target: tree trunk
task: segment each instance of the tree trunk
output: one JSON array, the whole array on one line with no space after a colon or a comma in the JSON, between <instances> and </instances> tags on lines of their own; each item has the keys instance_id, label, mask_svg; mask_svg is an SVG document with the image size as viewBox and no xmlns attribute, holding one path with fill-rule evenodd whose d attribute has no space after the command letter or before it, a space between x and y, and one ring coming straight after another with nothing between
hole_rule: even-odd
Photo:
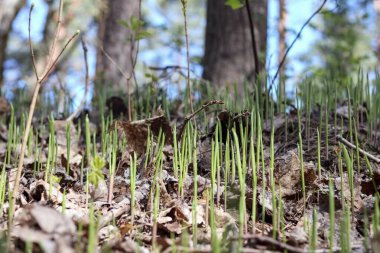
<instances>
[{"instance_id":1,"label":"tree trunk","mask_svg":"<svg viewBox=\"0 0 380 253\"><path fill-rule=\"evenodd\" d=\"M3 85L3 79L4 65L6 58L6 50L8 38L9 34L11 31L12 24L22 6L25 4L25 0L1 0L0 3L0 89Z\"/></svg>"},{"instance_id":2,"label":"tree trunk","mask_svg":"<svg viewBox=\"0 0 380 253\"><path fill-rule=\"evenodd\" d=\"M99 44L98 48L96 70L98 77L97 83L102 86L107 85L112 85L114 91L115 90L126 92L127 90L127 82L121 71L127 76L131 76L133 65L133 56L135 49L135 42L133 38L133 32L129 29L119 24L119 20L123 20L129 23L133 15L138 20L139 12L139 1L135 0L104 0L102 13L99 28Z\"/></svg>"},{"instance_id":3,"label":"tree trunk","mask_svg":"<svg viewBox=\"0 0 380 253\"><path fill-rule=\"evenodd\" d=\"M286 1L284 0L279 0L279 19L278 23L279 43L279 47L278 62L279 66L285 54L286 48L286 21L287 17L286 6ZM285 64L283 64L279 72L279 76L280 92L281 97L285 97Z\"/></svg>"},{"instance_id":4,"label":"tree trunk","mask_svg":"<svg viewBox=\"0 0 380 253\"><path fill-rule=\"evenodd\" d=\"M204 70L203 77L216 85L226 85L238 83L240 87L245 80L254 80L255 76L254 56L252 46L252 37L250 32L249 19L246 8L241 8L235 11L226 5L224 0L208 0L207 5L207 23L206 28L205 51L203 62ZM267 24L267 10L268 4L267 0L250 0L251 11L255 28L256 47L258 52L259 64L259 71L265 70L266 54Z\"/></svg>"}]
</instances>

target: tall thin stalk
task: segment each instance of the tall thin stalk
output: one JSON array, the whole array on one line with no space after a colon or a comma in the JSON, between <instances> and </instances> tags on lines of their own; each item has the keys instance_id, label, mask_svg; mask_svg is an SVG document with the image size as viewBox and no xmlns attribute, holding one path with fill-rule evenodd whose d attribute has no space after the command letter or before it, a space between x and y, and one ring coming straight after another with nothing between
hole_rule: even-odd
<instances>
[{"instance_id":1,"label":"tall thin stalk","mask_svg":"<svg viewBox=\"0 0 380 253\"><path fill-rule=\"evenodd\" d=\"M49 52L47 64L42 74L40 76L37 72L35 61L34 53L32 45L30 33L31 15L34 5L32 4L29 14L29 24L28 28L29 32L29 39L30 51L32 59L33 66L36 77L36 82L32 98L29 109L28 118L26 123L25 132L24 131L21 147L19 160L17 170L17 172L14 184L12 200L12 211L14 211L15 206L15 202L18 196L19 192L19 186L23 169L24 160L26 147L33 117L40 88L45 82L56 65L60 57L66 49L69 44L78 36L80 32L79 30L74 34L69 39L56 57L54 57L55 49L55 44L58 39L58 32L56 33L51 51ZM63 0L61 0L60 3L58 25L57 32L59 29L61 24L61 20Z\"/></svg>"},{"instance_id":2,"label":"tall thin stalk","mask_svg":"<svg viewBox=\"0 0 380 253\"><path fill-rule=\"evenodd\" d=\"M183 17L184 17L184 23L185 35L186 45L187 65L187 86L189 99L190 107L192 113L194 112L193 107L192 94L192 89L190 79L190 59L189 40L187 22L187 0L181 0Z\"/></svg>"}]
</instances>

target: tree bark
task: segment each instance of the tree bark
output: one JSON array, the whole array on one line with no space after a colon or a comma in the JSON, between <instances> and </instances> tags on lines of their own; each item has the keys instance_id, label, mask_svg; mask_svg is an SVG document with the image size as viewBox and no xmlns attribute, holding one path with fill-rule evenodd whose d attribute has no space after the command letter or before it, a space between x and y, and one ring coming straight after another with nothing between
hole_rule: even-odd
<instances>
[{"instance_id":1,"label":"tree bark","mask_svg":"<svg viewBox=\"0 0 380 253\"><path fill-rule=\"evenodd\" d=\"M211 82L215 85L220 85L224 86L229 84L238 83L240 87L247 80L254 80L255 74L254 57L252 47L252 37L250 33L249 19L245 8L234 10L225 5L225 0L208 0L207 5L207 23L206 28L205 51L203 62L204 70L203 77ZM267 23L267 18L268 4L267 0L250 0L251 11L255 28L256 46L258 50L260 71L265 70L266 55Z\"/></svg>"},{"instance_id":2,"label":"tree bark","mask_svg":"<svg viewBox=\"0 0 380 253\"><path fill-rule=\"evenodd\" d=\"M12 24L22 6L25 4L25 0L0 0L0 89L3 85L4 79L3 80L4 65L6 58L6 52L8 37L11 31Z\"/></svg>"},{"instance_id":3,"label":"tree bark","mask_svg":"<svg viewBox=\"0 0 380 253\"><path fill-rule=\"evenodd\" d=\"M286 24L287 16L286 5L286 1L284 0L279 0L279 18L278 25L279 43L279 47L278 62L279 66L285 54L286 48ZM285 93L285 64L283 64L279 71L279 78L281 97L284 97Z\"/></svg>"},{"instance_id":4,"label":"tree bark","mask_svg":"<svg viewBox=\"0 0 380 253\"><path fill-rule=\"evenodd\" d=\"M123 20L129 22L133 15L138 20L139 12L139 1L135 0L104 0L101 18L99 25L99 42L97 56L96 70L98 78L96 82L100 85L112 85L113 89L116 90L126 92L127 90L127 82L121 71L127 75L131 75L133 67L133 55L135 51L135 42L133 38L133 32L129 29L119 24L119 20ZM111 62L102 50L102 47L113 61Z\"/></svg>"}]
</instances>

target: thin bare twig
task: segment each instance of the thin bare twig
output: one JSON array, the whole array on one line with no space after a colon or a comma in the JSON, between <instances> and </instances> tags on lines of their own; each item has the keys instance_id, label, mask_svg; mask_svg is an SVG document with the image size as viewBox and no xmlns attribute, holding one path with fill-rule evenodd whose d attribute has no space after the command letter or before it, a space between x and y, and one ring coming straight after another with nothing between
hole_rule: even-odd
<instances>
[{"instance_id":1,"label":"thin bare twig","mask_svg":"<svg viewBox=\"0 0 380 253\"><path fill-rule=\"evenodd\" d=\"M186 46L187 66L187 86L189 94L189 101L192 114L194 111L193 107L192 94L192 89L190 79L190 56L189 41L187 25L187 1L185 0L181 0L184 19L185 38Z\"/></svg>"},{"instance_id":2,"label":"thin bare twig","mask_svg":"<svg viewBox=\"0 0 380 253\"><path fill-rule=\"evenodd\" d=\"M271 237L259 235L246 234L241 238L232 238L236 240L242 239L245 240L253 240L255 244L262 244L266 245L273 246L278 249L285 250L290 253L305 253L305 251L303 249L299 248L293 246L279 241Z\"/></svg>"},{"instance_id":3,"label":"thin bare twig","mask_svg":"<svg viewBox=\"0 0 380 253\"><path fill-rule=\"evenodd\" d=\"M322 9L326 3L327 1L328 0L323 0L322 4L320 6L306 21L302 26L301 28L292 42L288 48L287 48L285 53L276 71L274 78L273 78L269 88L268 93L269 94L278 75L285 61L288 54L296 42L300 37L303 31L303 30L311 21Z\"/></svg>"},{"instance_id":4,"label":"thin bare twig","mask_svg":"<svg viewBox=\"0 0 380 253\"><path fill-rule=\"evenodd\" d=\"M132 58L132 73L134 78L136 89L136 91L138 91L138 87L137 80L135 73L135 69L137 62L140 46L140 42L139 38L138 38L136 44L137 44L136 48L136 52L134 58ZM141 4L142 0L139 0L139 11L138 16L139 22L142 18L141 11ZM140 25L137 30L137 37L138 37L139 37L140 29ZM133 50L130 51L133 53ZM133 46L133 43L132 44Z\"/></svg>"},{"instance_id":5,"label":"thin bare twig","mask_svg":"<svg viewBox=\"0 0 380 253\"><path fill-rule=\"evenodd\" d=\"M88 50L84 40L83 37L84 36L81 36L82 50L83 48L85 67L85 90L84 95L79 106L78 107L66 120L67 121L72 121L78 114L81 110L85 103L87 96L88 89L89 83L89 78L88 61L87 54Z\"/></svg>"},{"instance_id":6,"label":"thin bare twig","mask_svg":"<svg viewBox=\"0 0 380 253\"><path fill-rule=\"evenodd\" d=\"M343 137L339 135L337 135L336 138L345 145L353 149L358 149L358 150L362 155L366 156L377 163L380 163L380 158L377 157L358 147L347 140Z\"/></svg>"},{"instance_id":7,"label":"thin bare twig","mask_svg":"<svg viewBox=\"0 0 380 253\"><path fill-rule=\"evenodd\" d=\"M37 82L38 80L38 74L36 66L35 56L32 44L31 35L31 15L34 7L34 3L32 3L30 8L28 22L28 36L30 52L32 60L33 69L36 77Z\"/></svg>"},{"instance_id":8,"label":"thin bare twig","mask_svg":"<svg viewBox=\"0 0 380 253\"><path fill-rule=\"evenodd\" d=\"M80 32L78 29L69 39L61 50L57 57L54 59L51 65L44 74L44 76L43 74L41 79L40 77L40 81L42 84L49 75L56 65L56 64L61 56L68 46L80 33Z\"/></svg>"},{"instance_id":9,"label":"thin bare twig","mask_svg":"<svg viewBox=\"0 0 380 253\"><path fill-rule=\"evenodd\" d=\"M61 29L62 21L63 4L63 0L60 0L59 5L58 14L57 27L53 42L53 43L50 50L49 55L48 62L46 66L46 67L50 66L51 63L53 59L55 50L58 40Z\"/></svg>"},{"instance_id":10,"label":"thin bare twig","mask_svg":"<svg viewBox=\"0 0 380 253\"><path fill-rule=\"evenodd\" d=\"M209 101L204 104L194 112L189 115L185 117L183 125L180 131L178 137L179 135L179 140L183 139L182 138L183 133L186 126L189 121L197 114L208 107L212 105L219 104L224 104L224 102L220 100L211 100L213 101Z\"/></svg>"}]
</instances>

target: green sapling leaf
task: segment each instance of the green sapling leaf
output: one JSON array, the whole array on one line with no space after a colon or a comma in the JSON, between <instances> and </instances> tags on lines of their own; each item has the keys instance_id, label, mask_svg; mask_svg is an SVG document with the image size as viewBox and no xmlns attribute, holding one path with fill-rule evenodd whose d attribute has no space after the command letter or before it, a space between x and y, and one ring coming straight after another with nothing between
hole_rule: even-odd
<instances>
[{"instance_id":1,"label":"green sapling leaf","mask_svg":"<svg viewBox=\"0 0 380 253\"><path fill-rule=\"evenodd\" d=\"M229 6L234 10L236 10L244 6L241 0L227 0L225 3L225 5Z\"/></svg>"}]
</instances>

